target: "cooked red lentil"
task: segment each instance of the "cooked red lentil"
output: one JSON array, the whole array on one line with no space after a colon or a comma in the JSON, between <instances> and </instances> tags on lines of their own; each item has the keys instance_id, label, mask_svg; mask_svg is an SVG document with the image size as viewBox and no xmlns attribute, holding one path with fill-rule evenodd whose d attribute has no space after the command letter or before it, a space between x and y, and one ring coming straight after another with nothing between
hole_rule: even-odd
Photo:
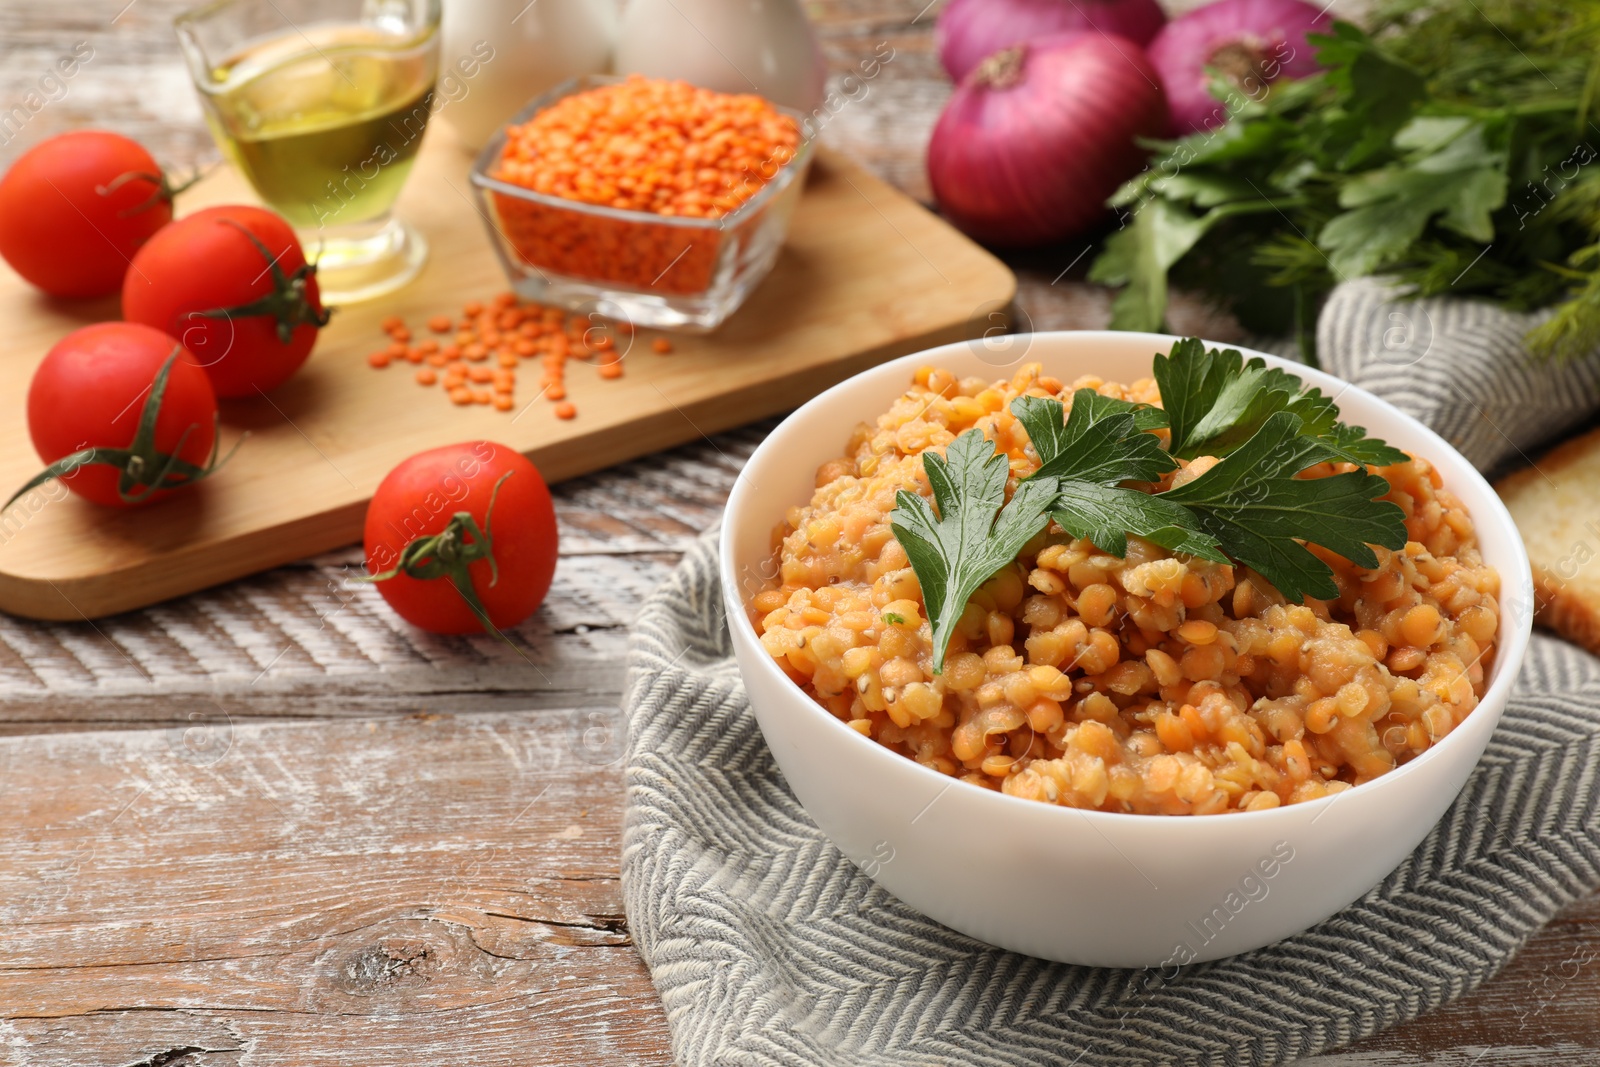
<instances>
[{"instance_id":1,"label":"cooked red lentil","mask_svg":"<svg viewBox=\"0 0 1600 1067\"><path fill-rule=\"evenodd\" d=\"M1154 380L1121 385L1090 376L1063 384L1032 364L1006 383L924 368L889 411L854 431L844 455L821 466L811 502L792 508L776 536L778 583L756 595L749 609L765 650L812 698L855 730L939 772L1019 797L1116 813L1203 814L1258 810L1327 796L1378 777L1436 744L1477 706L1494 651L1500 579L1481 559L1471 519L1425 458L1377 469L1406 517L1408 543L1400 552L1376 548L1380 566L1369 571L1311 545L1334 570L1341 596L1292 605L1249 569L1174 554L1133 537L1122 560L1051 526L968 602L941 676L932 675L930 635L919 584L888 522L897 489L929 493L921 456L976 425L1009 456L1014 482L1039 467L1025 432L1007 408L1018 395L1051 396L1070 406L1078 387L1122 399L1160 404ZM1193 478L1215 461L1203 456L1168 478ZM1327 475L1351 466L1323 464L1303 476Z\"/></svg>"}]
</instances>

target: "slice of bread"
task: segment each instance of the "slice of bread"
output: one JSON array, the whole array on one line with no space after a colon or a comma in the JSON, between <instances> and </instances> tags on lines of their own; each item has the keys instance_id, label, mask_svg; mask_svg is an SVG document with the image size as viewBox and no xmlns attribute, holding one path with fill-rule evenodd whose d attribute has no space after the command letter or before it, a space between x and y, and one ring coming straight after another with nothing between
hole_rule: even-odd
<instances>
[{"instance_id":1,"label":"slice of bread","mask_svg":"<svg viewBox=\"0 0 1600 1067\"><path fill-rule=\"evenodd\" d=\"M1533 568L1537 623L1600 655L1600 429L1565 442L1532 465L1501 480L1496 487L1521 532Z\"/></svg>"}]
</instances>

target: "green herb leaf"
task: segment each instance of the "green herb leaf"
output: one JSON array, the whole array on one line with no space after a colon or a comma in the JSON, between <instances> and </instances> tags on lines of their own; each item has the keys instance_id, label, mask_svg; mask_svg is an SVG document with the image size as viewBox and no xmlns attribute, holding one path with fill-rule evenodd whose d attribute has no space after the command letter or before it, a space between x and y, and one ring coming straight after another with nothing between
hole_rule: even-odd
<instances>
[{"instance_id":1,"label":"green herb leaf","mask_svg":"<svg viewBox=\"0 0 1600 1067\"><path fill-rule=\"evenodd\" d=\"M1062 481L1050 517L1071 536L1086 538L1103 551L1120 558L1126 557L1126 535L1132 534L1172 551L1185 553L1221 563L1228 562L1215 538L1198 529L1198 520L1190 510L1164 497L1139 491L1072 480Z\"/></svg>"},{"instance_id":2,"label":"green herb leaf","mask_svg":"<svg viewBox=\"0 0 1600 1067\"><path fill-rule=\"evenodd\" d=\"M1126 555L1128 533L1169 549L1226 562L1214 539L1199 530L1195 517L1183 507L1138 490L1121 488L1117 482L1156 482L1176 465L1150 430L1166 426L1166 414L1155 407L1102 396L1091 389L1075 391L1071 411L1064 416L1065 405L1053 399L1024 396L1013 401L1011 409L1027 431L1042 465L1028 480L1056 480L1060 487L1050 515L1070 536L1087 538L1098 548L1120 558Z\"/></svg>"},{"instance_id":3,"label":"green herb leaf","mask_svg":"<svg viewBox=\"0 0 1600 1067\"><path fill-rule=\"evenodd\" d=\"M1097 257L1088 274L1089 282L1124 286L1112 305L1112 329L1151 331L1160 330L1167 302L1167 275L1172 266L1192 248L1210 225L1206 220L1163 198L1144 203L1127 227L1107 239L1104 253Z\"/></svg>"},{"instance_id":4,"label":"green herb leaf","mask_svg":"<svg viewBox=\"0 0 1600 1067\"><path fill-rule=\"evenodd\" d=\"M1221 204L1196 217L1188 208L1161 197L1153 197L1139 203L1132 215L1132 222L1108 238L1103 252L1098 256L1087 274L1089 282L1124 287L1113 300L1111 329L1155 332L1162 328L1168 299L1168 272L1217 224L1231 217L1281 210L1282 204L1268 199L1238 200Z\"/></svg>"},{"instance_id":5,"label":"green herb leaf","mask_svg":"<svg viewBox=\"0 0 1600 1067\"><path fill-rule=\"evenodd\" d=\"M1424 79L1409 66L1386 55L1365 33L1349 23L1336 22L1328 35L1310 35L1307 40L1315 47L1318 62L1327 68L1326 78L1335 91L1335 104L1329 110L1318 133L1322 152L1341 170L1351 170L1382 153L1395 133L1410 119L1427 96Z\"/></svg>"},{"instance_id":6,"label":"green herb leaf","mask_svg":"<svg viewBox=\"0 0 1600 1067\"><path fill-rule=\"evenodd\" d=\"M978 429L965 432L948 446L945 458L930 450L922 455L937 511L919 494L900 489L889 521L919 581L932 630L934 674L942 673L950 638L969 599L986 580L1015 560L1025 544L1047 525L1047 513L1056 496L1056 483L1050 479L1020 482L1009 503L1004 498L1010 463Z\"/></svg>"},{"instance_id":7,"label":"green herb leaf","mask_svg":"<svg viewBox=\"0 0 1600 1067\"><path fill-rule=\"evenodd\" d=\"M1376 438L1369 438L1364 428L1336 422L1325 434L1318 438L1338 459L1366 466L1388 466L1405 462L1410 458L1408 454Z\"/></svg>"},{"instance_id":8,"label":"green herb leaf","mask_svg":"<svg viewBox=\"0 0 1600 1067\"><path fill-rule=\"evenodd\" d=\"M1436 215L1440 225L1473 241L1484 243L1494 241L1492 214L1506 202L1508 153L1489 147L1485 124L1462 117L1424 117L1415 119L1394 136L1394 147L1404 153L1403 162L1353 177L1340 191L1338 205L1351 209L1329 221L1317 237L1318 243L1330 254L1334 270L1344 276L1363 276L1401 260Z\"/></svg>"},{"instance_id":9,"label":"green herb leaf","mask_svg":"<svg viewBox=\"0 0 1600 1067\"><path fill-rule=\"evenodd\" d=\"M1309 327L1324 296L1340 281L1371 274L1390 275L1422 297L1444 293L1488 299L1517 312L1555 305L1554 313L1526 338L1534 354L1576 358L1600 346L1600 285L1571 275L1584 249L1600 244L1600 178L1595 177L1596 114L1600 114L1600 4L1593 0L1373 0L1370 35L1344 22L1311 39L1324 70L1300 80L1279 79L1220 127L1177 140L1145 142L1154 151L1146 170L1120 188L1109 202L1125 219L1090 269L1090 280L1122 288L1113 301L1114 328L1160 329L1171 285L1200 290L1259 332L1296 331L1303 357L1315 365L1315 336Z\"/></svg>"},{"instance_id":10,"label":"green herb leaf","mask_svg":"<svg viewBox=\"0 0 1600 1067\"><path fill-rule=\"evenodd\" d=\"M1199 454L1192 451L1196 429L1216 404L1227 381L1241 371L1244 358L1235 350L1207 350L1199 339L1187 338L1178 342L1168 355L1157 354L1154 359L1153 374L1161 394L1171 431L1170 447L1174 455L1189 457Z\"/></svg>"},{"instance_id":11,"label":"green herb leaf","mask_svg":"<svg viewBox=\"0 0 1600 1067\"><path fill-rule=\"evenodd\" d=\"M1370 543L1398 550L1407 542L1403 511L1396 505L1377 499L1391 490L1384 478L1361 470L1322 478L1300 479L1294 476L1312 464L1338 457L1322 440L1302 434L1302 419L1289 411L1274 412L1248 441L1197 479L1159 495L1192 511L1204 532L1214 537L1229 556L1255 569L1292 603L1307 595L1329 600L1339 594L1330 568L1295 540L1302 540L1326 547L1365 568L1378 565Z\"/></svg>"},{"instance_id":12,"label":"green herb leaf","mask_svg":"<svg viewBox=\"0 0 1600 1067\"><path fill-rule=\"evenodd\" d=\"M1214 405L1195 428L1190 441L1204 448L1204 454L1225 455L1249 439L1272 413L1298 405L1303 422L1303 432L1317 437L1316 430L1329 428L1335 422L1337 410L1329 403L1317 404L1323 400L1319 391L1302 398L1303 381L1284 371L1267 367L1261 359L1253 359L1243 364L1224 385Z\"/></svg>"},{"instance_id":13,"label":"green herb leaf","mask_svg":"<svg viewBox=\"0 0 1600 1067\"><path fill-rule=\"evenodd\" d=\"M1377 439L1367 438L1364 430L1341 425L1337 420L1338 410L1332 400L1287 371L1268 367L1262 359L1245 360L1236 350L1207 350L1198 339L1188 339L1175 345L1170 355L1155 357L1154 374L1161 391L1172 433L1171 448L1173 454L1190 460L1202 455L1227 456L1253 437L1274 412L1291 412L1300 418L1300 434L1319 440L1335 458L1364 465L1388 465L1405 461L1406 454Z\"/></svg>"},{"instance_id":14,"label":"green herb leaf","mask_svg":"<svg viewBox=\"0 0 1600 1067\"><path fill-rule=\"evenodd\" d=\"M1157 481L1175 465L1155 436L1144 431L1166 423L1158 409L1102 396L1089 388L1075 391L1071 413L1064 418L1065 405L1054 399L1024 396L1012 401L1011 410L1025 428L1042 465L1029 479L1056 477L1100 484L1113 484L1124 481Z\"/></svg>"}]
</instances>

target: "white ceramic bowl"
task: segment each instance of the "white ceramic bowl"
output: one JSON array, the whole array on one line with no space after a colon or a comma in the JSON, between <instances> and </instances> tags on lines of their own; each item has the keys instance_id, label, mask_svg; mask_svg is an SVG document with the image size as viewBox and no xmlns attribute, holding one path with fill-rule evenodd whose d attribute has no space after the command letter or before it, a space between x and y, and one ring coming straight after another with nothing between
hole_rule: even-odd
<instances>
[{"instance_id":1,"label":"white ceramic bowl","mask_svg":"<svg viewBox=\"0 0 1600 1067\"><path fill-rule=\"evenodd\" d=\"M1471 512L1486 560L1502 575L1502 616L1496 656L1484 699L1463 724L1423 755L1379 779L1325 799L1259 812L1199 817L1169 817L1085 811L1014 798L942 776L858 734L818 706L784 675L759 644L744 605L771 572L770 536L788 508L811 498L817 466L839 455L853 426L886 410L923 363L990 378L1008 377L1025 358L1066 382L1087 373L1126 383L1150 375L1153 353L1168 351L1174 337L1112 332L1061 332L1030 335L992 348L980 342L952 344L885 363L824 392L788 417L755 451L730 495L721 540L721 573L736 659L762 732L797 799L842 852L903 901L933 919L990 944L1048 959L1088 965L1162 967L1238 954L1305 930L1358 898L1391 871L1426 836L1455 797L1489 741L1527 648L1533 603L1528 559L1511 517L1486 481L1443 439L1385 402L1326 374L1264 355L1337 399L1343 419L1428 458Z\"/></svg>"}]
</instances>

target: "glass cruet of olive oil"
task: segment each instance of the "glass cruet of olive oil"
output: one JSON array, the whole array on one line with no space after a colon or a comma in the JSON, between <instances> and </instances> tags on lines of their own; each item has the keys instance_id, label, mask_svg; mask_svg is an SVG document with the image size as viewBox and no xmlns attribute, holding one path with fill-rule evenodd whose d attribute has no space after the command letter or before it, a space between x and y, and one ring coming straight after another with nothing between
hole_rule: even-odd
<instances>
[{"instance_id":1,"label":"glass cruet of olive oil","mask_svg":"<svg viewBox=\"0 0 1600 1067\"><path fill-rule=\"evenodd\" d=\"M438 68L440 0L217 0L178 16L175 26L214 137L229 161L247 178L264 203L284 216L296 229L309 257L317 261L322 300L332 305L370 298L395 290L418 275L427 257L427 245L421 234L393 214L393 205L413 166L434 104L434 86Z\"/></svg>"}]
</instances>

